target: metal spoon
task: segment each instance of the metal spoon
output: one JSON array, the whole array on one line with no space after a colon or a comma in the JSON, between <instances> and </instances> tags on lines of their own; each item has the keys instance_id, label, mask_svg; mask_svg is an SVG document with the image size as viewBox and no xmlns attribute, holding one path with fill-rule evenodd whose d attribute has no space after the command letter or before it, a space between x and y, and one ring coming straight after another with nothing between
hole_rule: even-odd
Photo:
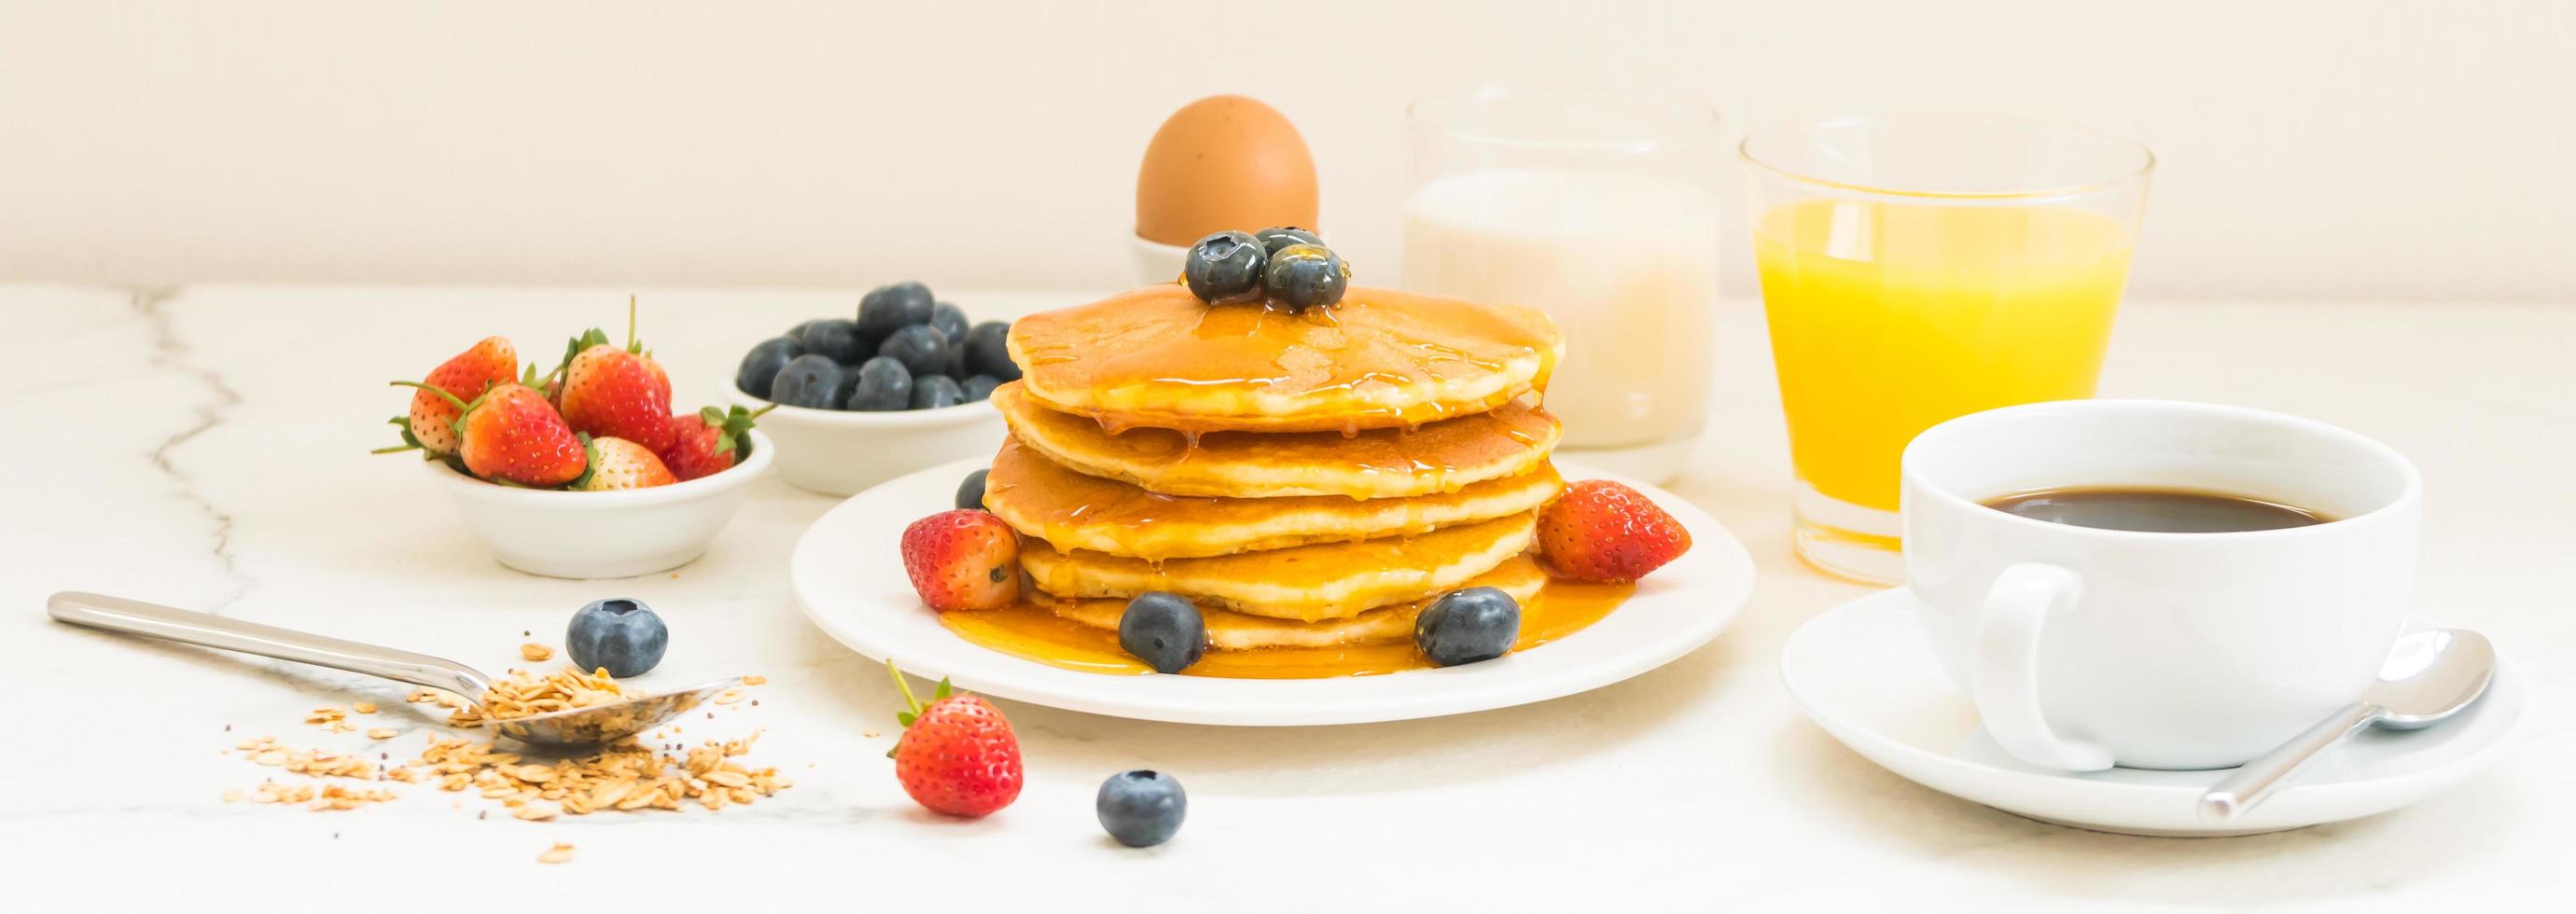
<instances>
[{"instance_id":1,"label":"metal spoon","mask_svg":"<svg viewBox=\"0 0 2576 914\"><path fill-rule=\"evenodd\" d=\"M2374 683L2357 702L2333 714L2272 751L2244 765L2204 794L2199 805L2202 818L2223 820L2236 817L2263 801L2313 758L2350 735L2372 726L2397 730L2421 729L2440 722L2476 702L2491 682L2496 660L2491 644L2479 633L2463 629L2438 629L2411 633L2398 640Z\"/></svg>"},{"instance_id":2,"label":"metal spoon","mask_svg":"<svg viewBox=\"0 0 2576 914\"><path fill-rule=\"evenodd\" d=\"M59 621L160 639L328 667L453 692L472 702L500 734L527 744L558 749L577 749L606 744L640 733L693 708L741 680L730 678L676 691L636 697L618 702L503 720L492 717L481 701L493 680L479 671L449 660L99 594L61 591L48 598L48 615Z\"/></svg>"}]
</instances>

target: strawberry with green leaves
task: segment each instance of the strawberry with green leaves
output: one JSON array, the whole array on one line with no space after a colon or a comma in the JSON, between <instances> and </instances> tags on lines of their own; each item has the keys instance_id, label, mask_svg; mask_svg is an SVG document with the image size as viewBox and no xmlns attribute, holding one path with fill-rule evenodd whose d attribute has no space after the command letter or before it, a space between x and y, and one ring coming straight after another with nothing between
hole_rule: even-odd
<instances>
[{"instance_id":1,"label":"strawberry with green leaves","mask_svg":"<svg viewBox=\"0 0 2576 914\"><path fill-rule=\"evenodd\" d=\"M471 474L489 481L534 488L558 488L581 476L589 466L587 448L547 401L534 390L516 383L503 383L469 402L452 402L461 415L454 427L458 443L457 455ZM442 390L438 396L454 398Z\"/></svg>"},{"instance_id":2,"label":"strawberry with green leaves","mask_svg":"<svg viewBox=\"0 0 2576 914\"><path fill-rule=\"evenodd\" d=\"M578 435L587 446L588 468L569 484L569 488L580 491L611 491L648 488L673 484L680 481L653 452L634 442L614 437L596 438Z\"/></svg>"},{"instance_id":3,"label":"strawberry with green leaves","mask_svg":"<svg viewBox=\"0 0 2576 914\"><path fill-rule=\"evenodd\" d=\"M393 382L398 386L416 387L408 414L389 421L401 429L403 444L376 450L379 454L419 449L434 457L452 455L458 448L455 424L462 411L461 404L498 385L508 384L518 377L519 369L515 349L507 339L496 336L481 340L472 347L437 366L420 382Z\"/></svg>"},{"instance_id":4,"label":"strawberry with green leaves","mask_svg":"<svg viewBox=\"0 0 2576 914\"><path fill-rule=\"evenodd\" d=\"M593 328L570 342L564 363L557 370L559 386L551 390L552 398L564 420L576 431L598 438L617 437L640 444L658 454L668 447L671 434L670 411L671 387L667 374L635 338L635 305L630 298L628 343L622 348L611 344L603 331Z\"/></svg>"},{"instance_id":5,"label":"strawberry with green leaves","mask_svg":"<svg viewBox=\"0 0 2576 914\"><path fill-rule=\"evenodd\" d=\"M998 709L977 695L953 694L950 683L944 678L927 706L915 697L902 673L890 660L887 666L908 706L897 718L905 729L888 756L895 760L896 773L907 794L933 812L971 818L985 816L1010 805L1020 793L1024 779L1020 747L1009 724Z\"/></svg>"},{"instance_id":6,"label":"strawberry with green leaves","mask_svg":"<svg viewBox=\"0 0 2576 914\"><path fill-rule=\"evenodd\" d=\"M670 417L671 442L660 454L663 462L678 479L684 481L703 477L731 468L745 455L749 439L747 435L758 417L777 407L775 403L754 412L737 405L725 410L710 406L694 414L677 414Z\"/></svg>"}]
</instances>

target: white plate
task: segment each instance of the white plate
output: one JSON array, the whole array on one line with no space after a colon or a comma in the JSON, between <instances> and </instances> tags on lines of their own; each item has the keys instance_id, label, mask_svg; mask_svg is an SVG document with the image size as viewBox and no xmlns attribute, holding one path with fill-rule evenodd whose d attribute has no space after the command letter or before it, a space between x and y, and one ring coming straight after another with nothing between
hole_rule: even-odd
<instances>
[{"instance_id":1,"label":"white plate","mask_svg":"<svg viewBox=\"0 0 2576 914\"><path fill-rule=\"evenodd\" d=\"M1710 641L1736 616L1750 592L1754 569L1741 544L1705 513L1661 489L1622 479L1683 522L1694 548L1644 581L1634 596L1604 619L1564 639L1478 664L1374 676L1301 680L1252 680L1172 675L1116 676L1066 670L1001 653L965 641L946 629L912 592L897 549L901 530L915 519L953 507L954 492L964 476L989 462L978 457L902 476L851 498L824 515L804 534L791 559L792 588L804 613L823 631L866 657L893 660L909 673L931 678L948 677L977 692L1058 708L1139 719L1202 724L1269 726L1344 724L1440 716L1518 705L1586 691L1647 672ZM1568 479L1617 478L1560 463L1559 469Z\"/></svg>"},{"instance_id":2,"label":"white plate","mask_svg":"<svg viewBox=\"0 0 2576 914\"><path fill-rule=\"evenodd\" d=\"M2214 824L2198 818L2197 799L2228 772L2119 770L2071 774L2033 767L2008 757L1983 731L1973 704L1953 687L1924 646L1911 591L1899 588L1853 600L1813 618L1792 635L1782 651L1781 673L1793 697L1816 723L1852 750L1897 774L1944 793L2025 816L2088 829L2155 836L2212 836L2263 833L2361 817L2400 808L2453 786L2493 764L2514 741L2532 697L2520 671L2500 657L2496 679L2480 702L2449 723L2414 732L2373 731L2357 735L2315 762L2290 785L2235 821ZM2408 630L2439 626L2415 617Z\"/></svg>"}]
</instances>

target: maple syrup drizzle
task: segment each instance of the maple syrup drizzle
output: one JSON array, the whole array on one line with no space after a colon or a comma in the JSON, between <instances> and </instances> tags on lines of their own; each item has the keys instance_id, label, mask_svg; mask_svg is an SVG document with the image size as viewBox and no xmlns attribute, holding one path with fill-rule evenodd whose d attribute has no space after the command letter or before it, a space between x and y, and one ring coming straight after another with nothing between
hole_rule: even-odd
<instances>
[{"instance_id":1,"label":"maple syrup drizzle","mask_svg":"<svg viewBox=\"0 0 2576 914\"><path fill-rule=\"evenodd\" d=\"M1106 675L1144 675L1152 670L1120 649L1116 632L1062 618L1040 603L1025 601L999 610L942 613L941 623L965 640L993 650L1056 667ZM1379 675L1433 666L1410 642L1322 648L1272 648L1238 651L1209 651L1201 661L1180 674L1224 678L1294 679ZM1523 609L1521 635L1514 652L1526 651L1569 636L1604 618L1633 594L1634 584L1593 584L1552 578Z\"/></svg>"}]
</instances>

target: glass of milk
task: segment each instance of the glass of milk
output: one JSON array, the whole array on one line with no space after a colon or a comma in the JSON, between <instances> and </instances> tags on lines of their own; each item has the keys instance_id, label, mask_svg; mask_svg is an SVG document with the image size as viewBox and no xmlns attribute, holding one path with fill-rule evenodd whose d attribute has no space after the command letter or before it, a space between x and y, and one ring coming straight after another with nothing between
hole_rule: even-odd
<instances>
[{"instance_id":1,"label":"glass of milk","mask_svg":"<svg viewBox=\"0 0 2576 914\"><path fill-rule=\"evenodd\" d=\"M1413 176L1404 232L1403 287L1412 290L1542 308L1560 324L1568 347L1545 396L1545 405L1565 426L1564 456L1659 484L1680 474L1707 420L1719 251L1717 175L1723 157L1716 112L1695 103L1602 91L1493 89L1464 96L1419 101L1409 108Z\"/></svg>"}]
</instances>

